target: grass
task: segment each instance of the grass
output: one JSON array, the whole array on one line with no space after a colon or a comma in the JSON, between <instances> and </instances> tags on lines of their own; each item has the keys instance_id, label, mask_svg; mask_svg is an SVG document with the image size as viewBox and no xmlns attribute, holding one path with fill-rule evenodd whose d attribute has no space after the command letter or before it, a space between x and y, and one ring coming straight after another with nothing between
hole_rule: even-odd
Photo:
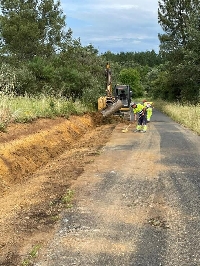
<instances>
[{"instance_id":1,"label":"grass","mask_svg":"<svg viewBox=\"0 0 200 266\"><path fill-rule=\"evenodd\" d=\"M81 114L92 110L85 106L78 101L74 102L61 97L59 98L54 97L50 96L41 95L37 97L21 96L16 96L13 94L0 92L0 131L6 131L6 128L10 122L18 122L23 123L30 122L38 118L52 118L58 116L62 116L67 118L73 114Z\"/></svg>"},{"instance_id":2,"label":"grass","mask_svg":"<svg viewBox=\"0 0 200 266\"><path fill-rule=\"evenodd\" d=\"M12 114L11 116L10 110L6 107L2 107L4 108L0 109L0 131L1 131L5 132L6 130L7 125L8 125L11 120Z\"/></svg>"},{"instance_id":3,"label":"grass","mask_svg":"<svg viewBox=\"0 0 200 266\"><path fill-rule=\"evenodd\" d=\"M184 126L190 129L199 135L200 135L200 104L196 105L186 104L175 103L171 103L160 100L159 100L154 101L154 106L159 110L166 114L170 117L175 121Z\"/></svg>"},{"instance_id":4,"label":"grass","mask_svg":"<svg viewBox=\"0 0 200 266\"><path fill-rule=\"evenodd\" d=\"M73 207L72 202L73 197L74 195L74 191L69 189L68 189L66 193L62 198L62 203L65 204L66 207L68 208L72 208Z\"/></svg>"},{"instance_id":5,"label":"grass","mask_svg":"<svg viewBox=\"0 0 200 266\"><path fill-rule=\"evenodd\" d=\"M27 95L23 96L17 96L11 93L0 92L0 131L5 132L7 127L9 123L14 122L18 122L23 123L30 122L38 118L53 118L57 116L62 116L67 118L73 114L79 115L89 111L92 111L91 108L87 107L78 101L74 102L61 97L56 98L51 96L41 95L37 97L31 97ZM164 101L160 100L156 100L154 103L155 107L165 113L175 121L184 126L192 130L200 136L200 104L196 105L185 104L185 105L178 103L171 103ZM142 99L137 99L138 102L142 102Z\"/></svg>"},{"instance_id":6,"label":"grass","mask_svg":"<svg viewBox=\"0 0 200 266\"><path fill-rule=\"evenodd\" d=\"M28 258L24 259L22 263L21 262L21 266L26 266L33 265L32 262L33 259L37 257L38 252L41 247L41 246L39 243L37 246L36 244L30 252L28 256Z\"/></svg>"}]
</instances>

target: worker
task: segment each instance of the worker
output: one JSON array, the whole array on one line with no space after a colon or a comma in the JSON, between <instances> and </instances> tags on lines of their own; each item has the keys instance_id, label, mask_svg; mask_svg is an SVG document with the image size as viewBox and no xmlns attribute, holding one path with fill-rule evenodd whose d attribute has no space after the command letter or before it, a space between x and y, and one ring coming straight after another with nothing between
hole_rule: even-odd
<instances>
[{"instance_id":1,"label":"worker","mask_svg":"<svg viewBox=\"0 0 200 266\"><path fill-rule=\"evenodd\" d=\"M143 101L144 106L146 106L147 110L147 123L150 122L152 114L153 108L153 102L147 101L146 99L144 100Z\"/></svg>"},{"instance_id":2,"label":"worker","mask_svg":"<svg viewBox=\"0 0 200 266\"><path fill-rule=\"evenodd\" d=\"M132 109L133 107L134 119L136 122L137 118L138 115L138 124L136 128L137 129L133 131L135 132L140 132L145 133L147 129L147 125L146 124L147 122L146 113L147 115L146 111L146 107L143 105L139 103L135 103L133 101L130 105Z\"/></svg>"},{"instance_id":3,"label":"worker","mask_svg":"<svg viewBox=\"0 0 200 266\"><path fill-rule=\"evenodd\" d=\"M126 95L124 90L122 90L119 96L120 98L120 100L125 100L126 99Z\"/></svg>"}]
</instances>

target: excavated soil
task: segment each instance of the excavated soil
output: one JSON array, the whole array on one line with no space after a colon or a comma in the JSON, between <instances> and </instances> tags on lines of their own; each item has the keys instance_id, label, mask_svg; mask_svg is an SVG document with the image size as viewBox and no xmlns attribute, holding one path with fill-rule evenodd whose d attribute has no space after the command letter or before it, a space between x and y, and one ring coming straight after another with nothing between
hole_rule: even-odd
<instances>
[{"instance_id":1,"label":"excavated soil","mask_svg":"<svg viewBox=\"0 0 200 266\"><path fill-rule=\"evenodd\" d=\"M35 256L37 247L47 240L53 234L56 223L62 210L67 207L66 202L66 198L72 181L76 179L84 170L84 166L93 161L109 138L116 124L121 122L127 123L116 117L106 118L102 118L101 114L95 113L79 116L72 116L68 119L63 118L47 119L39 119L31 123L23 124L11 124L5 133L0 133L0 229L0 266L21 265L32 265L31 259Z\"/></svg>"}]
</instances>

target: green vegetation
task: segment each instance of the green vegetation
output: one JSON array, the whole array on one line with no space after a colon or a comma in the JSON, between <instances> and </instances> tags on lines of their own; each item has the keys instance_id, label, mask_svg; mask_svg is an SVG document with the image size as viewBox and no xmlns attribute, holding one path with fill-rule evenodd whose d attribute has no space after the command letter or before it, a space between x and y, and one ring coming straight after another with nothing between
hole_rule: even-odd
<instances>
[{"instance_id":1,"label":"green vegetation","mask_svg":"<svg viewBox=\"0 0 200 266\"><path fill-rule=\"evenodd\" d=\"M24 259L22 263L21 262L21 266L28 266L33 264L32 260L35 258L36 258L37 255L39 250L41 247L41 245L39 244L37 245L35 245L31 251L28 256L28 258Z\"/></svg>"},{"instance_id":2,"label":"green vegetation","mask_svg":"<svg viewBox=\"0 0 200 266\"><path fill-rule=\"evenodd\" d=\"M69 189L68 189L65 195L63 195L62 199L62 203L66 205L65 206L68 208L72 208L73 207L72 202L73 197L74 195L74 191Z\"/></svg>"},{"instance_id":3,"label":"green vegetation","mask_svg":"<svg viewBox=\"0 0 200 266\"><path fill-rule=\"evenodd\" d=\"M16 96L10 93L9 94L1 93L0 96L0 131L5 131L9 123L14 122L22 122L20 123L30 122L38 118L53 118L57 116L68 117L73 114L79 115L92 110L91 106L87 106L82 103L78 100L74 102L71 100L67 100L63 97L47 96L41 94L40 96L27 96L29 95L21 96Z\"/></svg>"},{"instance_id":4,"label":"green vegetation","mask_svg":"<svg viewBox=\"0 0 200 266\"><path fill-rule=\"evenodd\" d=\"M200 18L199 0L180 1L160 0L159 3L158 16L158 20L163 30L163 34L159 34L160 46L160 52L165 61L162 70L160 69L159 76L162 74L164 78L162 82L161 78L159 83L157 78L157 84L160 89L160 94L163 99L171 100L188 101L195 104L199 103L200 93L200 47L199 42L200 44L199 16Z\"/></svg>"},{"instance_id":5,"label":"green vegetation","mask_svg":"<svg viewBox=\"0 0 200 266\"><path fill-rule=\"evenodd\" d=\"M124 69L120 71L119 76L120 82L123 84L129 84L132 90L133 94L134 95L141 96L143 95L142 86L140 80L140 74L138 70L137 69L129 68L125 69L124 67Z\"/></svg>"},{"instance_id":6,"label":"green vegetation","mask_svg":"<svg viewBox=\"0 0 200 266\"><path fill-rule=\"evenodd\" d=\"M114 54L109 51L103 54L102 56L108 61L118 63L122 66L126 68L134 68L138 66L143 66L143 67L147 66L152 67L160 65L162 62L162 58L160 54L156 54L156 53L153 49L152 51L140 52L122 52L115 54Z\"/></svg>"},{"instance_id":7,"label":"green vegetation","mask_svg":"<svg viewBox=\"0 0 200 266\"><path fill-rule=\"evenodd\" d=\"M158 100L154 102L155 107L163 112L173 119L173 120L197 133L199 136L200 134L200 104L196 105L186 104L185 105L178 103L172 103L160 100Z\"/></svg>"},{"instance_id":8,"label":"green vegetation","mask_svg":"<svg viewBox=\"0 0 200 266\"><path fill-rule=\"evenodd\" d=\"M0 130L4 131L10 121L28 122L39 117L67 116L96 109L98 97L106 95L105 72L106 62L110 62L112 73L112 85L123 83L130 85L133 92L133 98L142 97L150 97L154 99L161 99L172 102L179 102L181 107L188 103L199 108L200 90L200 57L199 0L179 1L159 0L158 19L163 31L159 36L160 44L160 51L157 55L155 51L118 53L114 54L109 51L100 55L97 49L90 45L82 46L80 38L74 40L72 29L66 27L66 17L60 5L60 1L46 0L14 1L0 0L0 101Z\"/></svg>"}]
</instances>

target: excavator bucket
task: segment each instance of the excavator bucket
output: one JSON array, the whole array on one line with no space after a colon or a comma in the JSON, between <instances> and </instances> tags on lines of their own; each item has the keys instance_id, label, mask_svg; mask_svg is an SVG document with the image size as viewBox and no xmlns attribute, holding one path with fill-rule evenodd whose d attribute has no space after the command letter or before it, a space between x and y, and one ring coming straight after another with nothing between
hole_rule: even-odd
<instances>
[{"instance_id":1,"label":"excavator bucket","mask_svg":"<svg viewBox=\"0 0 200 266\"><path fill-rule=\"evenodd\" d=\"M119 110L123 105L122 101L120 100L118 100L118 101L111 105L101 112L104 118L105 117L106 117L113 114Z\"/></svg>"}]
</instances>

